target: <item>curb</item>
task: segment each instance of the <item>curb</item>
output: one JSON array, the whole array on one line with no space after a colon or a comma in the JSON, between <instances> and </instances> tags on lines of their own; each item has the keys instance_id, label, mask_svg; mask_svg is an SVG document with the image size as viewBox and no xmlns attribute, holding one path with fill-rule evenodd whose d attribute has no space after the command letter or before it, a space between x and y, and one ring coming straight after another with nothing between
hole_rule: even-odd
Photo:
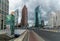
<instances>
[{"instance_id":1,"label":"curb","mask_svg":"<svg viewBox=\"0 0 60 41\"><path fill-rule=\"evenodd\" d=\"M56 32L60 32L59 30L50 30L44 29L46 30L43 29L39 29L45 31Z\"/></svg>"},{"instance_id":2,"label":"curb","mask_svg":"<svg viewBox=\"0 0 60 41\"><path fill-rule=\"evenodd\" d=\"M27 31L25 31L21 36L14 40L15 41L23 41L24 38L27 33Z\"/></svg>"}]
</instances>

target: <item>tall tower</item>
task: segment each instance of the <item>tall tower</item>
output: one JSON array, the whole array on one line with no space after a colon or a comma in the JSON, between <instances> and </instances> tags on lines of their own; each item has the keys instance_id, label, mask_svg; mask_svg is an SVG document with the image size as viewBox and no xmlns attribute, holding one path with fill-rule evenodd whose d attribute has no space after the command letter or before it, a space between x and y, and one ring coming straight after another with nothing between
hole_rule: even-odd
<instances>
[{"instance_id":1,"label":"tall tower","mask_svg":"<svg viewBox=\"0 0 60 41\"><path fill-rule=\"evenodd\" d=\"M21 22L21 26L26 27L28 24L28 15L27 8L24 4L24 6L22 10L22 15Z\"/></svg>"},{"instance_id":2,"label":"tall tower","mask_svg":"<svg viewBox=\"0 0 60 41\"><path fill-rule=\"evenodd\" d=\"M15 17L15 25L18 26L18 22L19 14L19 10L17 8L15 11L15 15L14 13Z\"/></svg>"},{"instance_id":3,"label":"tall tower","mask_svg":"<svg viewBox=\"0 0 60 41\"><path fill-rule=\"evenodd\" d=\"M38 16L39 12L38 14L39 10L39 6L38 5L35 9L35 27L38 27L39 25L39 18Z\"/></svg>"}]
</instances>

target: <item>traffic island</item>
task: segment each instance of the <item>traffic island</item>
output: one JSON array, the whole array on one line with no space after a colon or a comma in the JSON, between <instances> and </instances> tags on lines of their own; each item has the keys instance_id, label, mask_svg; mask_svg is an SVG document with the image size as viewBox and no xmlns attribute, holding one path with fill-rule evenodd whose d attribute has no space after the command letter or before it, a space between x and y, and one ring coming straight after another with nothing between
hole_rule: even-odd
<instances>
[{"instance_id":1,"label":"traffic island","mask_svg":"<svg viewBox=\"0 0 60 41\"><path fill-rule=\"evenodd\" d=\"M28 32L28 30L25 31L25 32L21 34L22 35L14 40L15 41L28 41L26 39L28 38L26 37Z\"/></svg>"}]
</instances>

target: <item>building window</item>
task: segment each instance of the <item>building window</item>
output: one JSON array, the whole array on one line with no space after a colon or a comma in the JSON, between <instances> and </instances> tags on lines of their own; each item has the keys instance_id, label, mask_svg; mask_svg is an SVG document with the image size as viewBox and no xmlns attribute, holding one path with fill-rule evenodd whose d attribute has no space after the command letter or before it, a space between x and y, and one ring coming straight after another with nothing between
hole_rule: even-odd
<instances>
[{"instance_id":1,"label":"building window","mask_svg":"<svg viewBox=\"0 0 60 41\"><path fill-rule=\"evenodd\" d=\"M0 0L0 4L1 2L1 0Z\"/></svg>"}]
</instances>

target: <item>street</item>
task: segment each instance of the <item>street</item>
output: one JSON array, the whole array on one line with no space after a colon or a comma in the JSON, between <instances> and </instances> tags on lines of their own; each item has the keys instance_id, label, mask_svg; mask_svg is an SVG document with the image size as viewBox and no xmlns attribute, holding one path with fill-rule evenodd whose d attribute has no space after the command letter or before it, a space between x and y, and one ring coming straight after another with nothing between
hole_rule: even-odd
<instances>
[{"instance_id":1,"label":"street","mask_svg":"<svg viewBox=\"0 0 60 41\"><path fill-rule=\"evenodd\" d=\"M60 41L60 32L52 32L40 30L34 30L36 33L46 41Z\"/></svg>"},{"instance_id":2,"label":"street","mask_svg":"<svg viewBox=\"0 0 60 41\"><path fill-rule=\"evenodd\" d=\"M32 30L30 30L29 33L29 41L38 41L38 39L35 34L34 34Z\"/></svg>"},{"instance_id":3,"label":"street","mask_svg":"<svg viewBox=\"0 0 60 41\"><path fill-rule=\"evenodd\" d=\"M60 41L60 0L0 0L0 41Z\"/></svg>"}]
</instances>

